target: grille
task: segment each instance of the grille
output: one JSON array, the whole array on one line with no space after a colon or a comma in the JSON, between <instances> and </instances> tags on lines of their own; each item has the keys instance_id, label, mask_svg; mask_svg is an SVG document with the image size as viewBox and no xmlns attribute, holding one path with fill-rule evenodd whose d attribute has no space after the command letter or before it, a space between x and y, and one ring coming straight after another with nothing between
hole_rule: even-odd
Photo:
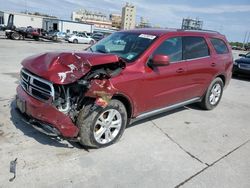
<instances>
[{"instance_id":1,"label":"grille","mask_svg":"<svg viewBox=\"0 0 250 188\"><path fill-rule=\"evenodd\" d=\"M239 66L238 64L239 68L247 70L250 70L250 64L239 64Z\"/></svg>"},{"instance_id":2,"label":"grille","mask_svg":"<svg viewBox=\"0 0 250 188\"><path fill-rule=\"evenodd\" d=\"M23 69L21 71L21 80L20 82L22 87L27 93L35 98L43 101L47 101L51 98L54 99L54 88L52 83L51 83L28 72Z\"/></svg>"}]
</instances>

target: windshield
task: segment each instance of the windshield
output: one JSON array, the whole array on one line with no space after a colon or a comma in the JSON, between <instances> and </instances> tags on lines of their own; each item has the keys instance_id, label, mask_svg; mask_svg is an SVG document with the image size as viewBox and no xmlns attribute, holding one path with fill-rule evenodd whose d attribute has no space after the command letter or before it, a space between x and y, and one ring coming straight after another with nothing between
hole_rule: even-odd
<instances>
[{"instance_id":1,"label":"windshield","mask_svg":"<svg viewBox=\"0 0 250 188\"><path fill-rule=\"evenodd\" d=\"M250 53L247 53L246 56L246 58L250 58Z\"/></svg>"},{"instance_id":2,"label":"windshield","mask_svg":"<svg viewBox=\"0 0 250 188\"><path fill-rule=\"evenodd\" d=\"M93 52L107 53L111 53L117 55L122 58L129 62L130 62L138 58L153 42L156 38L156 36L143 34L123 32L117 32L110 35L97 43L90 48L89 50Z\"/></svg>"}]
</instances>

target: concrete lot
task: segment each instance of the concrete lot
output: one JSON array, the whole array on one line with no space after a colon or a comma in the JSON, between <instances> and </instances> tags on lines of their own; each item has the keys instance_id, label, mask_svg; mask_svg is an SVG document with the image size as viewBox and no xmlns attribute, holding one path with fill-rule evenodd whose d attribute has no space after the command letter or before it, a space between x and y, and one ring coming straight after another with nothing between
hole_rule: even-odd
<instances>
[{"instance_id":1,"label":"concrete lot","mask_svg":"<svg viewBox=\"0 0 250 188\"><path fill-rule=\"evenodd\" d=\"M113 187L117 188L124 187L187 187L250 188L250 96L250 79L242 78L232 79L230 84L226 90L219 106L212 111L203 111L194 106L189 106L142 121L138 122L127 128L120 142L110 147L97 150L87 150L75 143L54 140L38 132L31 127L23 123L14 107L13 101L15 94L15 89L18 83L18 74L21 60L30 55L46 51L59 50L82 50L87 46L62 43L52 43L29 41L16 41L0 39L0 119L0 187ZM16 178L12 183L8 180L13 176L9 171L10 161L17 158L17 171ZM235 58L239 52L234 51Z\"/></svg>"}]
</instances>

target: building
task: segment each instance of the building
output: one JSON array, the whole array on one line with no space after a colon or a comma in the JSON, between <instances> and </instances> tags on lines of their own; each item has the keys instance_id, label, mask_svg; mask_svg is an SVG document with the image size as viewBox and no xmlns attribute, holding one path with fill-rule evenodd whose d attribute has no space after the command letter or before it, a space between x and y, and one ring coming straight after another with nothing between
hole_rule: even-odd
<instances>
[{"instance_id":1,"label":"building","mask_svg":"<svg viewBox=\"0 0 250 188\"><path fill-rule=\"evenodd\" d=\"M95 28L93 24L88 24L71 21L68 20L52 19L45 18L43 21L43 25L42 28L48 31L53 30L58 30L62 32L71 33L82 32L93 33L93 32Z\"/></svg>"},{"instance_id":2,"label":"building","mask_svg":"<svg viewBox=\"0 0 250 188\"><path fill-rule=\"evenodd\" d=\"M112 22L108 19L106 15L100 12L94 12L83 9L81 9L78 11L72 12L72 16L71 17L72 21L74 21L81 22L89 24L93 24L97 27L102 28L112 28Z\"/></svg>"},{"instance_id":3,"label":"building","mask_svg":"<svg viewBox=\"0 0 250 188\"><path fill-rule=\"evenodd\" d=\"M126 3L126 4L122 9L122 22L121 26L122 26L121 28L125 30L132 29L134 29L136 24L136 7L128 3Z\"/></svg>"},{"instance_id":4,"label":"building","mask_svg":"<svg viewBox=\"0 0 250 188\"><path fill-rule=\"evenodd\" d=\"M1 24L7 25L9 16L11 14L15 15L14 16L14 25L17 27L24 27L31 26L35 28L42 28L43 22L43 18L46 18L42 16L28 14L20 13L10 12L0 11L0 19L2 23Z\"/></svg>"},{"instance_id":5,"label":"building","mask_svg":"<svg viewBox=\"0 0 250 188\"><path fill-rule=\"evenodd\" d=\"M121 27L122 20L122 16L119 14L110 14L110 20L112 23L112 27L115 28L120 29Z\"/></svg>"},{"instance_id":6,"label":"building","mask_svg":"<svg viewBox=\"0 0 250 188\"><path fill-rule=\"evenodd\" d=\"M15 15L14 16L14 25L17 27L25 27L30 26L34 28L41 28L48 31L52 31L59 30L59 31L71 33L76 32L82 32L93 33L94 29L94 25L92 24L86 24L72 21L64 20L63 20L56 18L45 16L41 16L21 13L7 12L0 11L0 18L1 24L7 25L9 16L11 14Z\"/></svg>"},{"instance_id":7,"label":"building","mask_svg":"<svg viewBox=\"0 0 250 188\"><path fill-rule=\"evenodd\" d=\"M143 17L141 17L140 20L140 22L137 26L137 28L151 28L151 25L148 20Z\"/></svg>"},{"instance_id":8,"label":"building","mask_svg":"<svg viewBox=\"0 0 250 188\"><path fill-rule=\"evenodd\" d=\"M186 18L185 20L183 17L182 25L182 29L189 30L201 30L203 25L203 21L200 21L197 17L197 19Z\"/></svg>"}]
</instances>

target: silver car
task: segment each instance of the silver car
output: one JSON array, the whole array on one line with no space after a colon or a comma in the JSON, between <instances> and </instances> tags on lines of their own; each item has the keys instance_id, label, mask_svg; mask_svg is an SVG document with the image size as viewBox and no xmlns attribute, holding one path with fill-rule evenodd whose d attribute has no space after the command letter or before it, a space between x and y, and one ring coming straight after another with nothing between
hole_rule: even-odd
<instances>
[{"instance_id":1,"label":"silver car","mask_svg":"<svg viewBox=\"0 0 250 188\"><path fill-rule=\"evenodd\" d=\"M95 42L95 40L94 39L83 34L78 34L74 35L73 34L70 38L69 36L68 42L73 43L85 43L93 45Z\"/></svg>"}]
</instances>

